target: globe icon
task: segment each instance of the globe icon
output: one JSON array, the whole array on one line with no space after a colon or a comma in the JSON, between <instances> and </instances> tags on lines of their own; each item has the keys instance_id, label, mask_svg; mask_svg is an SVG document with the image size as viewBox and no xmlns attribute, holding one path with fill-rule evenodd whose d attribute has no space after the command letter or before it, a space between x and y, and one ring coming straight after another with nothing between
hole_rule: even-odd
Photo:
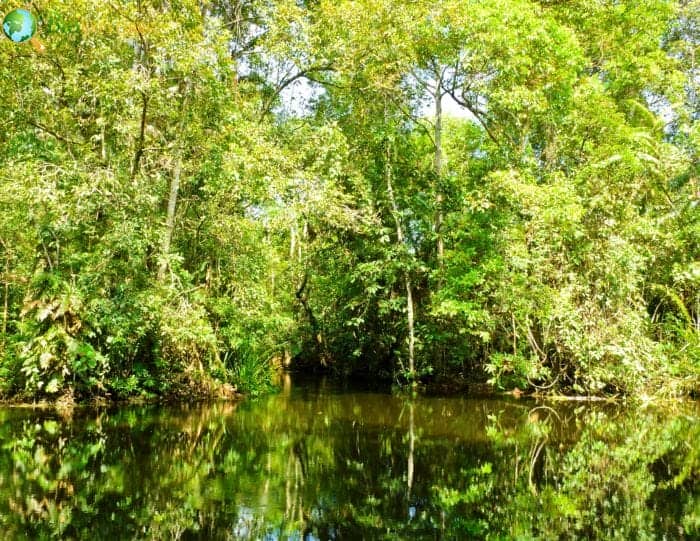
<instances>
[{"instance_id":1,"label":"globe icon","mask_svg":"<svg viewBox=\"0 0 700 541\"><path fill-rule=\"evenodd\" d=\"M4 19L2 25L5 35L11 40L16 43L24 42L32 38L36 31L36 21L34 17L29 11L22 9L15 9L7 14Z\"/></svg>"}]
</instances>

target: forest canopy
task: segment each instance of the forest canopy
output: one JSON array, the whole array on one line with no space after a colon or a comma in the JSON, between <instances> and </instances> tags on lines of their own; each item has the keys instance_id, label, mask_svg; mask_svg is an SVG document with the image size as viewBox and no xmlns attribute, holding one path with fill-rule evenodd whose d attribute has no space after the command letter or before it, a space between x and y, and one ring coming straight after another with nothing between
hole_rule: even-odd
<instances>
[{"instance_id":1,"label":"forest canopy","mask_svg":"<svg viewBox=\"0 0 700 541\"><path fill-rule=\"evenodd\" d=\"M409 0L108 0L32 1L43 49L3 39L0 43L0 326L0 394L4 397L125 397L264 390L280 364L409 382L488 382L493 388L585 394L678 396L700 390L700 69L695 64L700 40L700 1ZM4 1L5 12L20 6Z\"/></svg>"}]
</instances>

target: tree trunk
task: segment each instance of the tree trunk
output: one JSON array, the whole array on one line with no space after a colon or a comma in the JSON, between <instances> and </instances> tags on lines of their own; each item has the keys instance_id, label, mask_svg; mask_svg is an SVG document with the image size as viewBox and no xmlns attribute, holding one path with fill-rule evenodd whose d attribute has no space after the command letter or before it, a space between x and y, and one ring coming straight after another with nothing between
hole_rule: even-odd
<instances>
[{"instance_id":1,"label":"tree trunk","mask_svg":"<svg viewBox=\"0 0 700 541\"><path fill-rule=\"evenodd\" d=\"M435 215L434 220L435 226L438 278L435 286L438 291L442 288L444 281L444 241L442 228L443 220L443 198L442 185L443 163L442 132L442 99L444 94L443 85L444 70L440 72L436 82L434 95L435 103L434 136L435 149L434 160L434 168L435 182L434 186L435 196ZM442 367L443 373L445 369L445 348L442 342L437 347L436 353Z\"/></svg>"},{"instance_id":2,"label":"tree trunk","mask_svg":"<svg viewBox=\"0 0 700 541\"><path fill-rule=\"evenodd\" d=\"M182 104L180 124L178 130L175 151L175 164L171 180L168 200L165 235L162 246L162 254L163 260L158 271L158 281L162 281L168 268L167 257L170 252L175 226L175 215L179 191L182 167L183 154L184 134L187 99L186 94Z\"/></svg>"},{"instance_id":3,"label":"tree trunk","mask_svg":"<svg viewBox=\"0 0 700 541\"><path fill-rule=\"evenodd\" d=\"M405 275L405 282L407 298L407 323L409 334L409 369L411 382L415 384L415 356L414 352L415 346L414 323L414 309L413 302L412 285L407 271Z\"/></svg>"},{"instance_id":4,"label":"tree trunk","mask_svg":"<svg viewBox=\"0 0 700 541\"><path fill-rule=\"evenodd\" d=\"M443 211L442 207L443 203L443 197L441 185L441 179L443 166L442 143L442 100L443 94L441 78L436 82L435 97L435 124L434 135L435 149L434 162L435 184L435 201L436 205L435 216L435 232L437 241L437 253L438 265L442 270L444 254L444 243L442 233Z\"/></svg>"},{"instance_id":5,"label":"tree trunk","mask_svg":"<svg viewBox=\"0 0 700 541\"><path fill-rule=\"evenodd\" d=\"M327 367L328 357L322 331L314 314L308 302L307 291L308 275L308 271L306 271L301 284L294 295L302 306L308 319L315 342L316 354L320 360L322 366Z\"/></svg>"},{"instance_id":6,"label":"tree trunk","mask_svg":"<svg viewBox=\"0 0 700 541\"><path fill-rule=\"evenodd\" d=\"M164 259L159 268L158 276L158 280L162 281L168 266L166 258L170 251L175 224L175 212L179 190L181 171L181 158L178 156L171 182L168 202L166 224L166 229L162 247L162 254Z\"/></svg>"},{"instance_id":7,"label":"tree trunk","mask_svg":"<svg viewBox=\"0 0 700 541\"><path fill-rule=\"evenodd\" d=\"M145 139L145 131L147 119L148 102L149 102L148 96L144 93L142 93L142 108L141 112L139 136L136 147L132 164L132 168L130 176L130 180L134 180L140 168L140 161L143 154ZM104 147L104 135L103 137L103 149ZM106 154L102 159L106 158Z\"/></svg>"},{"instance_id":8,"label":"tree trunk","mask_svg":"<svg viewBox=\"0 0 700 541\"><path fill-rule=\"evenodd\" d=\"M414 353L415 345L414 319L413 292L409 272L404 273L407 302L407 323L409 339L409 377L411 382L415 382L415 357ZM404 241L404 236L399 213L393 189L391 165L391 152L390 147L387 143L386 154L385 175L387 187L387 192L396 226L397 241L399 246L403 247Z\"/></svg>"},{"instance_id":9,"label":"tree trunk","mask_svg":"<svg viewBox=\"0 0 700 541\"><path fill-rule=\"evenodd\" d=\"M296 247L296 225L290 225L290 238L289 259L291 263L294 258Z\"/></svg>"}]
</instances>

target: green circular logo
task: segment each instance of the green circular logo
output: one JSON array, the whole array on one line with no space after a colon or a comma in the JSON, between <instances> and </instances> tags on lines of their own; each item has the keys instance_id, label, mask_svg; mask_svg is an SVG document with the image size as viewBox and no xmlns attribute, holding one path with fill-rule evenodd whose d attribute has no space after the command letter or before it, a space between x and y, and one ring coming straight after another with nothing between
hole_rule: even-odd
<instances>
[{"instance_id":1,"label":"green circular logo","mask_svg":"<svg viewBox=\"0 0 700 541\"><path fill-rule=\"evenodd\" d=\"M15 9L7 14L4 19L2 24L5 35L11 40L16 43L24 42L30 39L35 34L37 26L35 18L29 11L22 9Z\"/></svg>"}]
</instances>

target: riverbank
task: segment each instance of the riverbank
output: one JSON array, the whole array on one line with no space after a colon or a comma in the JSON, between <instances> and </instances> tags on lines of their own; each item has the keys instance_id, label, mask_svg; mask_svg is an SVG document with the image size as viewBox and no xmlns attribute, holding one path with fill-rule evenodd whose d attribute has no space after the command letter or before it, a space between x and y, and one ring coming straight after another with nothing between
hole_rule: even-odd
<instances>
[{"instance_id":1,"label":"riverbank","mask_svg":"<svg viewBox=\"0 0 700 541\"><path fill-rule=\"evenodd\" d=\"M128 396L116 396L108 393L77 398L73 392L69 390L55 397L44 396L35 398L19 395L12 397L0 397L0 406L7 407L32 408L42 409L47 408L67 408L79 406L137 405L142 404L203 402L215 400L237 401L243 399L245 395L238 391L236 387L226 383L212 381L205 384L201 382L197 385L178 386L167 393L163 394L145 393Z\"/></svg>"},{"instance_id":2,"label":"riverbank","mask_svg":"<svg viewBox=\"0 0 700 541\"><path fill-rule=\"evenodd\" d=\"M678 396L665 394L607 395L593 395L567 394L560 391L545 392L537 389L522 390L517 387L507 390L499 389L490 383L470 381L462 378L432 380L418 383L415 387L401 386L389 380L334 375L329 372L306 373L294 370L282 370L275 379L278 381L262 394L273 394L284 387L283 378L293 377L296 381L312 386L319 381L329 381L338 388L366 389L367 391L388 392L395 395L408 395L432 398L462 398L499 399L508 398L558 402L661 403L698 399L692 393ZM43 409L83 406L133 405L146 404L171 404L214 401L238 401L250 396L259 396L260 393L248 393L239 391L235 386L210 379L205 381L189 379L172 386L166 394L146 393L124 396L107 393L90 396L77 397L69 390L55 397L43 396L36 398L20 394L13 397L0 397L0 406Z\"/></svg>"}]
</instances>

